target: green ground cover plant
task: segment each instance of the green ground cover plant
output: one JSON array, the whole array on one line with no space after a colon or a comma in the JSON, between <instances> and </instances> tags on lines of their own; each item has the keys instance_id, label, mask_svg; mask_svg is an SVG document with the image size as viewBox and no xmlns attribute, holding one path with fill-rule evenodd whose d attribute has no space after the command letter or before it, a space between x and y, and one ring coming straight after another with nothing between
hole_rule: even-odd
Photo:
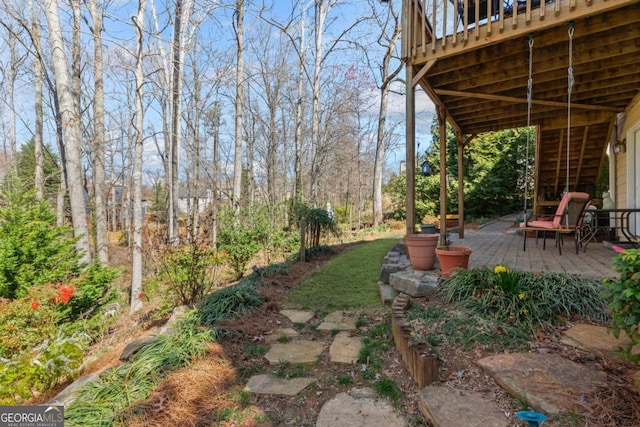
<instances>
[{"instance_id":1,"label":"green ground cover plant","mask_svg":"<svg viewBox=\"0 0 640 427\"><path fill-rule=\"evenodd\" d=\"M485 318L469 310L461 309L449 311L437 306L428 306L413 305L406 314L413 327L411 338L412 343L426 345L430 352L435 355L439 355L439 349L444 345L452 344L459 345L464 351L476 348L499 352L506 350L526 350L530 347L528 342L529 336L520 329L507 323L491 318Z\"/></svg>"},{"instance_id":2,"label":"green ground cover plant","mask_svg":"<svg viewBox=\"0 0 640 427\"><path fill-rule=\"evenodd\" d=\"M384 256L399 239L393 238L387 238L364 243L344 252L320 267L317 271L306 278L288 294L285 306L305 309L330 311L347 309L352 310L375 310L381 308L381 304L377 284Z\"/></svg>"},{"instance_id":3,"label":"green ground cover plant","mask_svg":"<svg viewBox=\"0 0 640 427\"><path fill-rule=\"evenodd\" d=\"M564 319L568 319L573 316L602 322L608 319L606 304L600 297L603 287L600 280L572 274L545 272L536 273L512 271L508 267L499 265L492 270L486 268L482 269L460 270L446 283L445 301L452 303L456 303L487 319L494 319L519 328L529 333L538 328L544 328Z\"/></svg>"}]
</instances>

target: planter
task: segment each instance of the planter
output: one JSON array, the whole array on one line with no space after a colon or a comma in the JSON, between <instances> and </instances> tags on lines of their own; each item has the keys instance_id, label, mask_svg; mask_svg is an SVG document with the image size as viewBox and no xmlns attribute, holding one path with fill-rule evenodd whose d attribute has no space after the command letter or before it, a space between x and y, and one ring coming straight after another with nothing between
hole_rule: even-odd
<instances>
[{"instance_id":1,"label":"planter","mask_svg":"<svg viewBox=\"0 0 640 427\"><path fill-rule=\"evenodd\" d=\"M443 277L448 278L456 268L468 268L469 257L473 251L468 247L462 246L449 246L447 247L440 247L436 248L436 254L438 258L440 266L440 275Z\"/></svg>"},{"instance_id":2,"label":"planter","mask_svg":"<svg viewBox=\"0 0 640 427\"><path fill-rule=\"evenodd\" d=\"M440 236L437 234L408 234L404 237L410 261L415 269L424 271L433 269L435 258L435 250Z\"/></svg>"},{"instance_id":3,"label":"planter","mask_svg":"<svg viewBox=\"0 0 640 427\"><path fill-rule=\"evenodd\" d=\"M424 234L435 234L436 232L436 224L420 224L421 233Z\"/></svg>"}]
</instances>

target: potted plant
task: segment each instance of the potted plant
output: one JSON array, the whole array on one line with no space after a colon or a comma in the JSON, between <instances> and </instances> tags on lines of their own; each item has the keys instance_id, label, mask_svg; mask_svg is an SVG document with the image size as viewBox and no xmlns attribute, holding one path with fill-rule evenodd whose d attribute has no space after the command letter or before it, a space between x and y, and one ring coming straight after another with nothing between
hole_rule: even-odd
<instances>
[{"instance_id":1,"label":"potted plant","mask_svg":"<svg viewBox=\"0 0 640 427\"><path fill-rule=\"evenodd\" d=\"M415 269L424 271L433 269L435 258L435 251L439 238L439 234L407 234L404 237L410 261Z\"/></svg>"},{"instance_id":2,"label":"potted plant","mask_svg":"<svg viewBox=\"0 0 640 427\"><path fill-rule=\"evenodd\" d=\"M471 248L464 246L457 246L449 245L448 240L444 246L437 247L435 251L439 262L440 268L439 274L443 277L448 278L456 268L468 268L469 258L472 252Z\"/></svg>"}]
</instances>

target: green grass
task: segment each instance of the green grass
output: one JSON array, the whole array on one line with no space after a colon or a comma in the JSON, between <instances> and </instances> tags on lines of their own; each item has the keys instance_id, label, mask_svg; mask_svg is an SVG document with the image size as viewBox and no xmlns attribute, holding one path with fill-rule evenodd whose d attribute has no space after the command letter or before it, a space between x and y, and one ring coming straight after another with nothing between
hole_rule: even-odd
<instances>
[{"instance_id":1,"label":"green grass","mask_svg":"<svg viewBox=\"0 0 640 427\"><path fill-rule=\"evenodd\" d=\"M317 311L322 310L328 311L343 310L375 310L381 308L381 304L377 284L383 259L389 250L399 239L380 239L362 244L342 253L326 263L289 293L285 306L289 308L297 308Z\"/></svg>"}]
</instances>

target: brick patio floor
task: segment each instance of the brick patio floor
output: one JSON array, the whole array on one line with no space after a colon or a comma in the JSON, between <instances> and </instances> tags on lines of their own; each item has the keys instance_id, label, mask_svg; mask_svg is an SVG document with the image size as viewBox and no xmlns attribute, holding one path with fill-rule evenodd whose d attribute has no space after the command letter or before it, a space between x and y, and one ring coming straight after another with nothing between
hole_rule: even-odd
<instances>
[{"instance_id":1,"label":"brick patio floor","mask_svg":"<svg viewBox=\"0 0 640 427\"><path fill-rule=\"evenodd\" d=\"M559 255L553 237L548 237L544 251L542 239L536 244L535 238L530 238L527 242L527 250L523 251L523 235L508 232L514 223L506 220L500 220L477 230L465 229L465 235L464 239L459 239L457 231L452 231L449 237L451 245L462 245L470 247L473 251L469 264L470 268L493 267L498 264L502 264L514 269L524 271L541 271L562 272L582 274L600 278L617 276L616 272L611 268L611 262L617 252L605 247L599 242L592 242L588 245L586 253L581 250L576 255L572 236L565 237L565 242L562 248L562 256Z\"/></svg>"}]
</instances>

